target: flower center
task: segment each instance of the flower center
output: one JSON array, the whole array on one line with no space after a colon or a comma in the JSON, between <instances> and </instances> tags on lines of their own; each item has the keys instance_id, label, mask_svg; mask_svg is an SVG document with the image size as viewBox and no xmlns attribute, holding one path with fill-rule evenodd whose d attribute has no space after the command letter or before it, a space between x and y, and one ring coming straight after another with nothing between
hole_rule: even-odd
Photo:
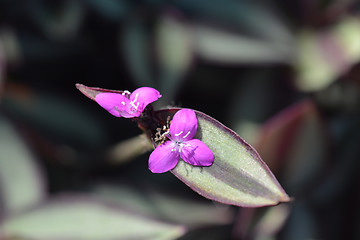
<instances>
[{"instance_id":1,"label":"flower center","mask_svg":"<svg viewBox=\"0 0 360 240\"><path fill-rule=\"evenodd\" d=\"M182 138L178 139L172 139L170 136L169 138L175 145L173 149L170 151L178 151L180 153L183 147L191 146L189 145L191 144L186 144L186 140L185 139L191 132L192 131L188 131ZM178 132L180 133L173 134L177 137L178 137L184 132L182 131Z\"/></svg>"},{"instance_id":2,"label":"flower center","mask_svg":"<svg viewBox=\"0 0 360 240\"><path fill-rule=\"evenodd\" d=\"M134 113L136 113L138 110L140 103L137 99L138 99L138 97L139 93L136 93L135 98L131 101L130 102L130 106L128 106L128 111ZM132 93L127 90L124 90L122 93L122 95L129 99L131 94ZM124 106L127 104L123 101L120 103Z\"/></svg>"},{"instance_id":3,"label":"flower center","mask_svg":"<svg viewBox=\"0 0 360 240\"><path fill-rule=\"evenodd\" d=\"M170 150L173 151L178 152L180 153L183 147L187 145L187 144L184 143L184 142L177 140L178 141L173 141L174 145L174 147Z\"/></svg>"}]
</instances>

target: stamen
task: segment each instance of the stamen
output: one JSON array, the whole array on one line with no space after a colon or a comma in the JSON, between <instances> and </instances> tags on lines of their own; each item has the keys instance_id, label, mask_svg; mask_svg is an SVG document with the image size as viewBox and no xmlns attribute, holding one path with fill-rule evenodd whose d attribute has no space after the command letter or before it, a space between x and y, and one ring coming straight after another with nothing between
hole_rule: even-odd
<instances>
[{"instance_id":1,"label":"stamen","mask_svg":"<svg viewBox=\"0 0 360 240\"><path fill-rule=\"evenodd\" d=\"M127 90L124 90L122 93L122 95L130 95L132 93Z\"/></svg>"},{"instance_id":2,"label":"stamen","mask_svg":"<svg viewBox=\"0 0 360 240\"><path fill-rule=\"evenodd\" d=\"M185 138L189 135L191 131L188 131L186 135L182 137Z\"/></svg>"},{"instance_id":3,"label":"stamen","mask_svg":"<svg viewBox=\"0 0 360 240\"><path fill-rule=\"evenodd\" d=\"M125 102L123 101L120 103L125 106Z\"/></svg>"},{"instance_id":4,"label":"stamen","mask_svg":"<svg viewBox=\"0 0 360 240\"><path fill-rule=\"evenodd\" d=\"M130 104L136 109L134 110L137 110L139 106L139 102L137 102L136 105L133 103Z\"/></svg>"},{"instance_id":5,"label":"stamen","mask_svg":"<svg viewBox=\"0 0 360 240\"><path fill-rule=\"evenodd\" d=\"M138 92L135 96L134 100L130 102L132 102L135 103L137 100L139 94Z\"/></svg>"},{"instance_id":6,"label":"stamen","mask_svg":"<svg viewBox=\"0 0 360 240\"><path fill-rule=\"evenodd\" d=\"M177 136L178 136L182 134L184 132L182 131L174 135Z\"/></svg>"},{"instance_id":7,"label":"stamen","mask_svg":"<svg viewBox=\"0 0 360 240\"><path fill-rule=\"evenodd\" d=\"M137 110L139 106L139 101L138 103L137 100L139 94L138 92L135 96L134 100L130 102L130 105L134 107L135 109L136 110ZM136 105L135 106L135 102L137 102Z\"/></svg>"},{"instance_id":8,"label":"stamen","mask_svg":"<svg viewBox=\"0 0 360 240\"><path fill-rule=\"evenodd\" d=\"M165 131L163 135L165 136L172 141L173 141L175 140L171 137L170 132L170 131L169 128L166 132Z\"/></svg>"}]
</instances>

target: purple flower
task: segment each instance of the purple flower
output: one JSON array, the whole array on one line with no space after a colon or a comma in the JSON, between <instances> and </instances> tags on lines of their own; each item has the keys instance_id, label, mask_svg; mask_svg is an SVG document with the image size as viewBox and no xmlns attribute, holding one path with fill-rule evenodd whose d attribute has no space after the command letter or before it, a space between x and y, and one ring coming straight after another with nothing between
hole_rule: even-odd
<instances>
[{"instance_id":1,"label":"purple flower","mask_svg":"<svg viewBox=\"0 0 360 240\"><path fill-rule=\"evenodd\" d=\"M155 101L161 97L160 93L156 89L148 87L142 87L137 89L132 93L125 91L121 94L117 93L105 92L100 93L95 96L95 100L97 103L111 114L117 117L132 118L139 117L144 110L147 105Z\"/></svg>"},{"instance_id":2,"label":"purple flower","mask_svg":"<svg viewBox=\"0 0 360 240\"><path fill-rule=\"evenodd\" d=\"M211 166L214 160L214 156L212 152L203 142L198 139L193 139L194 136L197 130L197 120L195 112L190 109L182 109L175 114L170 125L170 129L167 136L170 140L156 147L156 148L151 154L149 158L149 169L154 173L162 173L173 169L177 164L180 157L186 162L192 165L199 166Z\"/></svg>"}]
</instances>

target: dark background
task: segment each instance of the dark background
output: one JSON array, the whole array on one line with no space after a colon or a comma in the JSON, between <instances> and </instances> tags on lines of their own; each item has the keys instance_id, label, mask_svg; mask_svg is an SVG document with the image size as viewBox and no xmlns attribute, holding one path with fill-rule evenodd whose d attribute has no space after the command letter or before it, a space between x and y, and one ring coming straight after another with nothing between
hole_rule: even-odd
<instances>
[{"instance_id":1,"label":"dark background","mask_svg":"<svg viewBox=\"0 0 360 240\"><path fill-rule=\"evenodd\" d=\"M151 0L86 0L80 1L0 0L0 220L11 218L62 194L92 196L101 196L95 186L112 186L109 191L120 192L114 199L126 197L123 188L142 194L129 197L143 202L144 206L154 204L153 193L159 191L164 195L206 205L208 209L199 210L197 223L190 221L194 216L178 221L173 217L179 213L168 212L160 206L152 215L164 222L184 224L189 228L180 239L360 239L359 179L360 160L359 93L360 25L358 1L256 0L173 1ZM257 210L228 207L233 217L216 221L215 209L219 207L193 192L170 173L152 175L147 166L148 152L123 163L109 163L106 158L108 150L117 143L142 133L131 120L115 118L74 88L77 82L88 86L131 91L141 86L150 86L159 90L163 96L153 107L179 106L199 110L213 117L233 129L257 149L289 195L296 199L291 203ZM124 206L147 216L138 205ZM208 212L215 220L209 223L208 216L201 217L201 212ZM174 202L173 209L180 208L181 203Z\"/></svg>"}]
</instances>

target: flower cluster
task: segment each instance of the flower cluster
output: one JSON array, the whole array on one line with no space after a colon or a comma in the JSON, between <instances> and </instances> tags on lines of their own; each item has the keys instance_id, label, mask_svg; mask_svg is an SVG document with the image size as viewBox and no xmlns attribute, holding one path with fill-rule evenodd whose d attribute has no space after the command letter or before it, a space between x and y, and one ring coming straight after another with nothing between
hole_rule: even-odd
<instances>
[{"instance_id":1,"label":"flower cluster","mask_svg":"<svg viewBox=\"0 0 360 240\"><path fill-rule=\"evenodd\" d=\"M154 173L162 173L173 169L177 164L180 158L191 165L198 166L211 166L214 160L214 156L211 150L200 139L194 139L198 126L196 114L192 109L180 109L174 116L171 122L169 129L165 134L165 138L169 140L159 145L151 154L149 158L149 169ZM97 94L94 100L111 114L117 117L132 118L139 117L146 107L149 104L155 101L161 97L160 93L156 89L148 87L142 87L137 89L132 93L125 91L121 94L112 92L102 92Z\"/></svg>"}]
</instances>

